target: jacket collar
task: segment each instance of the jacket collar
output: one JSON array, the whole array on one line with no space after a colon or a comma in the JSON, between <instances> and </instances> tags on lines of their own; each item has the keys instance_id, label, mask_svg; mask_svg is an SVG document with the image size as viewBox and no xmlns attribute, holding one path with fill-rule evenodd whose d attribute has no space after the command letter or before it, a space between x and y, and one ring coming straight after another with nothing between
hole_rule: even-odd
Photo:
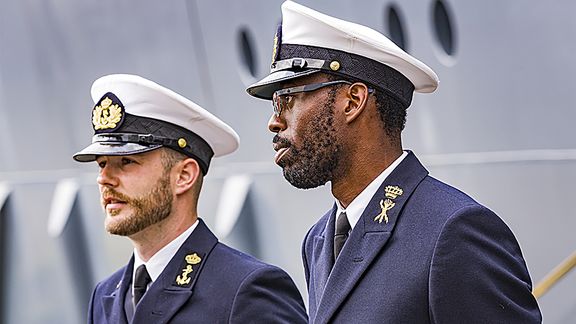
<instances>
[{"instance_id":1,"label":"jacket collar","mask_svg":"<svg viewBox=\"0 0 576 324\"><path fill-rule=\"evenodd\" d=\"M405 204L420 182L429 174L411 151L409 154L381 185L365 209L359 221L347 241L328 276L325 286L318 286L314 289L321 289L321 298L317 298L318 306L317 311L314 317L314 323L327 323L341 304L357 283L362 275L388 241L391 236ZM322 240L315 238L318 244L323 244L322 250L322 254L314 268L320 274L313 274L321 282L331 264L325 254L331 255L333 243L331 239L334 234L335 207L333 210L325 230L322 234Z\"/></svg>"},{"instance_id":2,"label":"jacket collar","mask_svg":"<svg viewBox=\"0 0 576 324\"><path fill-rule=\"evenodd\" d=\"M137 306L134 312L133 322L167 323L182 306L192 296L195 284L208 256L218 241L214 235L208 228L201 218L197 227L182 245L161 274L148 290ZM124 307L124 301L131 283L131 278L134 260L133 256L123 273L122 279L115 290L111 295L102 297L104 311L109 323L127 323Z\"/></svg>"}]
</instances>

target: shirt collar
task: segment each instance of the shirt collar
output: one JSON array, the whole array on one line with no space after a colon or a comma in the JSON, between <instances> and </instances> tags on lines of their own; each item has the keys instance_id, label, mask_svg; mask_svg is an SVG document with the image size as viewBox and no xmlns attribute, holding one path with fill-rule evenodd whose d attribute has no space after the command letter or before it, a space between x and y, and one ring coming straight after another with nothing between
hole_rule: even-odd
<instances>
[{"instance_id":1,"label":"shirt collar","mask_svg":"<svg viewBox=\"0 0 576 324\"><path fill-rule=\"evenodd\" d=\"M340 215L340 213L345 212L350 224L352 230L360 218L364 210L380 186L384 181L408 154L405 150L400 157L399 157L377 177L349 204L347 208L343 208L338 199L335 199L338 209L336 215Z\"/></svg>"},{"instance_id":2,"label":"shirt collar","mask_svg":"<svg viewBox=\"0 0 576 324\"><path fill-rule=\"evenodd\" d=\"M144 263L153 283L156 280L184 242L191 234L197 226L199 222L197 219L196 222L176 238L165 246L155 254L146 262L142 260L136 250L134 250L134 265L132 279L134 283L135 270L142 264Z\"/></svg>"}]
</instances>

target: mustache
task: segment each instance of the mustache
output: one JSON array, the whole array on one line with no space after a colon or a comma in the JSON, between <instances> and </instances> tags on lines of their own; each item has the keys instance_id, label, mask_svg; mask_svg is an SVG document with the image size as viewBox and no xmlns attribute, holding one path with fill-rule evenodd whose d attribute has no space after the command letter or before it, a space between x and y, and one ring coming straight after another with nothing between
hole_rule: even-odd
<instances>
[{"instance_id":1,"label":"mustache","mask_svg":"<svg viewBox=\"0 0 576 324\"><path fill-rule=\"evenodd\" d=\"M282 138L278 135L275 135L273 138L272 143L275 144L281 144L278 146L284 147L288 147L292 146L291 142L288 140L284 138Z\"/></svg>"},{"instance_id":2,"label":"mustache","mask_svg":"<svg viewBox=\"0 0 576 324\"><path fill-rule=\"evenodd\" d=\"M114 199L119 200L126 202L129 202L133 199L127 195L121 193L113 189L109 188L105 188L101 193L101 197L109 197Z\"/></svg>"}]
</instances>

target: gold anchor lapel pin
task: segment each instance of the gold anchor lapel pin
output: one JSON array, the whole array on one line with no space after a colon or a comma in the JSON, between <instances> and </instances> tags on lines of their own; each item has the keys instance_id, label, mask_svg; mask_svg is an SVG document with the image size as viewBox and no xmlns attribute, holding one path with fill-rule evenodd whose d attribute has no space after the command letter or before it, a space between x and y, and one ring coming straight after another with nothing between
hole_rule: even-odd
<instances>
[{"instance_id":1,"label":"gold anchor lapel pin","mask_svg":"<svg viewBox=\"0 0 576 324\"><path fill-rule=\"evenodd\" d=\"M197 269L202 260L203 254L199 255L198 253L194 252L194 253L186 255L182 268L181 272L177 276L175 280L175 285L180 286L190 286L193 279L197 273L193 271Z\"/></svg>"},{"instance_id":2,"label":"gold anchor lapel pin","mask_svg":"<svg viewBox=\"0 0 576 324\"><path fill-rule=\"evenodd\" d=\"M388 218L387 211L391 210L395 205L394 199L403 194L403 190L398 186L385 186L385 197L387 198L380 201L381 213L376 216L373 220L379 223L383 221L387 224L389 220Z\"/></svg>"}]
</instances>

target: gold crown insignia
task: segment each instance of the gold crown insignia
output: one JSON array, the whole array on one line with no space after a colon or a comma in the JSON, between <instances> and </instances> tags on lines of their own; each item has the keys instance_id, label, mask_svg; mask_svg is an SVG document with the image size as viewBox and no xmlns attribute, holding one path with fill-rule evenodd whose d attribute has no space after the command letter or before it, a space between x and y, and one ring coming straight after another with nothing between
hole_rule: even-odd
<instances>
[{"instance_id":1,"label":"gold crown insignia","mask_svg":"<svg viewBox=\"0 0 576 324\"><path fill-rule=\"evenodd\" d=\"M105 129L111 129L115 128L122 118L122 108L117 104L112 104L113 101L110 98L106 97L94 108L93 113L92 122L94 126L94 130Z\"/></svg>"},{"instance_id":2,"label":"gold crown insignia","mask_svg":"<svg viewBox=\"0 0 576 324\"><path fill-rule=\"evenodd\" d=\"M403 189L397 186L388 186L386 187L385 188L385 195L386 197L391 199L395 199L403 194Z\"/></svg>"},{"instance_id":3,"label":"gold crown insignia","mask_svg":"<svg viewBox=\"0 0 576 324\"><path fill-rule=\"evenodd\" d=\"M186 259L186 262L193 265L197 264L201 262L201 258L196 254L198 253L192 253L194 254L187 255L185 259Z\"/></svg>"}]
</instances>

